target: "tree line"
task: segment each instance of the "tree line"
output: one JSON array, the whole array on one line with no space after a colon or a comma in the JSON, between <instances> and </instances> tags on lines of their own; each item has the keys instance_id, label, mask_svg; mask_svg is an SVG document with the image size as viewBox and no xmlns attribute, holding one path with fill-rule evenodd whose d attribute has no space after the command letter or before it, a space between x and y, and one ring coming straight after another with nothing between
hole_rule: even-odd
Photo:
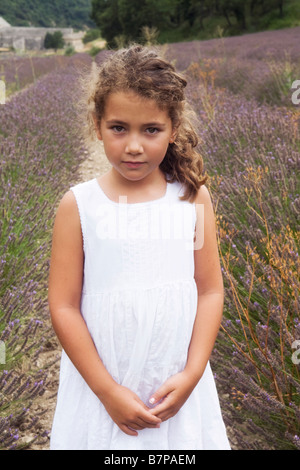
<instances>
[{"instance_id":1,"label":"tree line","mask_svg":"<svg viewBox=\"0 0 300 470\"><path fill-rule=\"evenodd\" d=\"M111 47L115 44L116 38L121 36L127 41L140 40L143 27L156 28L160 33L177 31L180 39L180 33L194 32L205 31L207 24L216 25L219 20L225 35L238 34L249 31L255 31L260 29L263 17L266 25L267 18L283 18L285 13L284 8L286 3L292 3L287 0L129 0L92 0L91 18L101 30L101 34Z\"/></svg>"},{"instance_id":2,"label":"tree line","mask_svg":"<svg viewBox=\"0 0 300 470\"><path fill-rule=\"evenodd\" d=\"M13 26L25 26L48 27L59 27L63 28L70 27L81 29L87 26L91 28L95 26L89 17L91 9L91 0L4 0L0 0L0 15Z\"/></svg>"}]
</instances>

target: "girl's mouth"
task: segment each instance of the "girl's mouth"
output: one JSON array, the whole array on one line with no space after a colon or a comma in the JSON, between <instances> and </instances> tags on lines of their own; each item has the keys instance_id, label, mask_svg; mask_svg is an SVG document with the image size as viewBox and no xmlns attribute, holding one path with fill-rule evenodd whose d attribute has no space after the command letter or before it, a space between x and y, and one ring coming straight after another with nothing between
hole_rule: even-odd
<instances>
[{"instance_id":1,"label":"girl's mouth","mask_svg":"<svg viewBox=\"0 0 300 470\"><path fill-rule=\"evenodd\" d=\"M145 163L143 162L123 162L127 167L132 168L138 168Z\"/></svg>"}]
</instances>

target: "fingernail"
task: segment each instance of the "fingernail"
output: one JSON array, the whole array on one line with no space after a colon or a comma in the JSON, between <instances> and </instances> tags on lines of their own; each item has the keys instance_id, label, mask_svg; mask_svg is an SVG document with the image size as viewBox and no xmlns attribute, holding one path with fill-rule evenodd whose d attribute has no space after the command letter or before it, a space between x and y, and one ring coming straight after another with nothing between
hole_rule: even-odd
<instances>
[{"instance_id":1,"label":"fingernail","mask_svg":"<svg viewBox=\"0 0 300 470\"><path fill-rule=\"evenodd\" d=\"M149 399L149 403L152 404L156 403L155 402L155 398L153 397L152 397Z\"/></svg>"}]
</instances>

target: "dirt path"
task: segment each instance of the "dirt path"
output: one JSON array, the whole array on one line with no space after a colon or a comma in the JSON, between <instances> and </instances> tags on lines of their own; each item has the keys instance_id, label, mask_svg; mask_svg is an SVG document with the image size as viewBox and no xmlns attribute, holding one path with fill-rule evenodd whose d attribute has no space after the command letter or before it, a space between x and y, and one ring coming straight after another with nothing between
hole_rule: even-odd
<instances>
[{"instance_id":1,"label":"dirt path","mask_svg":"<svg viewBox=\"0 0 300 470\"><path fill-rule=\"evenodd\" d=\"M59 360L61 352L61 348L58 340L54 337L49 340L46 344L45 351L39 357L37 366L41 368L48 366L48 377L49 385L46 391L42 397L35 399L34 403L31 408L35 416L40 415L37 426L41 432L48 431L49 433L48 437L44 438L42 444L35 442L30 446L30 450L49 450L50 433L55 409L59 377ZM87 159L81 165L79 169L80 181L86 181L107 172L110 167L100 142L96 149L91 151ZM26 434L26 441L34 439L36 432L36 428Z\"/></svg>"},{"instance_id":2,"label":"dirt path","mask_svg":"<svg viewBox=\"0 0 300 470\"><path fill-rule=\"evenodd\" d=\"M97 144L97 148L91 151L88 158L84 161L79 170L81 180L86 181L94 177L99 176L109 170L110 165L105 155L103 147L101 143Z\"/></svg>"}]
</instances>

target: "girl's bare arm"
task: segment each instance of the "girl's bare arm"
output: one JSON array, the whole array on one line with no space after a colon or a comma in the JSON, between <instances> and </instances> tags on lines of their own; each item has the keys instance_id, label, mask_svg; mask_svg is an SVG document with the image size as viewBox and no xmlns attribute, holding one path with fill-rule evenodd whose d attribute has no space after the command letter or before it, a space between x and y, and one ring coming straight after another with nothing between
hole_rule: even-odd
<instances>
[{"instance_id":1,"label":"girl's bare arm","mask_svg":"<svg viewBox=\"0 0 300 470\"><path fill-rule=\"evenodd\" d=\"M186 371L198 381L201 377L204 371L211 354L220 326L223 312L224 294L223 281L217 242L215 216L210 196L206 186L202 186L198 194L196 201L196 208L198 213L201 212L200 207L204 207L204 218L197 217L197 225L204 224L203 237L203 244L201 248L194 251L195 273L195 280L198 292L198 301L197 312L192 336L189 349ZM201 227L196 226L196 232L201 231Z\"/></svg>"},{"instance_id":2,"label":"girl's bare arm","mask_svg":"<svg viewBox=\"0 0 300 470\"><path fill-rule=\"evenodd\" d=\"M201 378L211 354L219 329L223 311L223 283L218 251L214 213L209 193L206 187L201 186L196 200L197 220L196 232L198 241L195 245L196 249L200 239L203 235L203 244L201 248L194 251L195 269L195 280L198 291L198 302L196 315L188 353L188 357L185 369L180 373L171 377L153 394L151 403L157 402L164 398L162 402L152 409L152 413L165 420L177 413ZM201 215L201 204L204 209L204 219ZM200 225L204 223L204 227Z\"/></svg>"},{"instance_id":3,"label":"girl's bare arm","mask_svg":"<svg viewBox=\"0 0 300 470\"><path fill-rule=\"evenodd\" d=\"M49 282L49 291L48 295L50 311L53 327L63 348L70 359L91 389L103 403L112 418L125 433L136 436L136 430L145 427L155 427L161 421L149 413L147 408L137 396L127 389L116 383L103 364L80 311L80 305L82 288L84 259L82 235L77 205L73 193L70 191L65 194L58 208L53 231L52 249Z\"/></svg>"}]
</instances>

